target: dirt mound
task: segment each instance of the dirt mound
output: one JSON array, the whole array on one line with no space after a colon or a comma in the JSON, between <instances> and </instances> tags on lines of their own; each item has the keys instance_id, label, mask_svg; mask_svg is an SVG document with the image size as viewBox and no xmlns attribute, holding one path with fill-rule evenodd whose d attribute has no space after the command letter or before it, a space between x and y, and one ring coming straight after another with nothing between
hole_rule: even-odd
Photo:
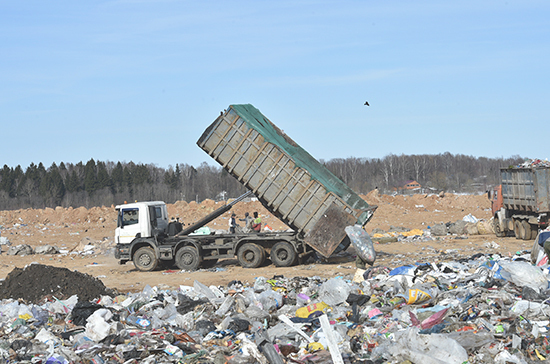
<instances>
[{"instance_id":1,"label":"dirt mound","mask_svg":"<svg viewBox=\"0 0 550 364\"><path fill-rule=\"evenodd\" d=\"M53 209L26 209L11 211L0 211L0 227L2 236L8 238L12 245L27 244L34 248L46 244L65 249L74 249L84 236L96 242L112 239L116 226L116 211L112 207L74 208L57 207ZM465 215L472 214L478 219L489 220L491 216L491 205L486 195L464 195L448 193L443 195L429 194L405 195L381 195L377 189L361 196L369 204L379 206L371 221L366 225L367 233L378 227L387 232L393 225L410 229L425 229L429 226L462 220ZM208 224L209 228L215 230L227 230L231 213L237 214L237 223L242 226L245 213L258 212L264 224L276 231L283 231L289 228L269 211L255 198L238 202L231 210L226 212ZM206 200L200 203L180 201L167 205L169 218L176 217L187 226L193 224L215 210L225 205L225 201Z\"/></svg>"},{"instance_id":2,"label":"dirt mound","mask_svg":"<svg viewBox=\"0 0 550 364\"><path fill-rule=\"evenodd\" d=\"M102 295L112 295L115 293L110 289L106 288L104 284L99 280L89 275L68 269L38 264L32 264L22 269L17 267L11 271L0 285L0 299L14 298L15 299L22 299L28 302L38 303L43 297L51 295L58 299L65 299L77 294L79 301L89 301L98 298Z\"/></svg>"}]
</instances>

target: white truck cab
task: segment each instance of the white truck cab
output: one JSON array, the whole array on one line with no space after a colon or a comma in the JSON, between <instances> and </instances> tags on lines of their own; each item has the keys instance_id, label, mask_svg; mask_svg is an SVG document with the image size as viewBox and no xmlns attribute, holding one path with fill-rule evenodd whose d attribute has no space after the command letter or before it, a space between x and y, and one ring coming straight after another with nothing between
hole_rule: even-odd
<instances>
[{"instance_id":1,"label":"white truck cab","mask_svg":"<svg viewBox=\"0 0 550 364\"><path fill-rule=\"evenodd\" d=\"M166 232L168 224L168 217L166 205L163 201L151 201L147 202L140 202L118 205L115 208L117 212L117 227L115 231L115 243L120 244L128 244L138 237L151 237L161 232Z\"/></svg>"}]
</instances>

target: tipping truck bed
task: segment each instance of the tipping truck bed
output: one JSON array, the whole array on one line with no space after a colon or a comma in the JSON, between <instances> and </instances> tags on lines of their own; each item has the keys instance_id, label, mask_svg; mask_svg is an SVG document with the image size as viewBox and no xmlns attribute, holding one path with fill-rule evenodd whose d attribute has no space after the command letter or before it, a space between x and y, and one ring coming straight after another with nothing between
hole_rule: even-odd
<instances>
[{"instance_id":1,"label":"tipping truck bed","mask_svg":"<svg viewBox=\"0 0 550 364\"><path fill-rule=\"evenodd\" d=\"M505 208L520 211L545 212L550 212L550 168L502 168L501 171L503 204Z\"/></svg>"},{"instance_id":2,"label":"tipping truck bed","mask_svg":"<svg viewBox=\"0 0 550 364\"><path fill-rule=\"evenodd\" d=\"M232 105L207 128L196 144L219 163L224 169L235 177L256 195L265 207L298 233L303 235L304 242L327 258L340 246L345 249L351 243L345 232L346 225L365 225L371 218L376 206L370 206L344 183L278 128L257 109L248 103L241 105Z\"/></svg>"},{"instance_id":3,"label":"tipping truck bed","mask_svg":"<svg viewBox=\"0 0 550 364\"><path fill-rule=\"evenodd\" d=\"M549 226L550 204L550 167L533 167L531 168L501 168L501 185L495 187L489 194L492 203L493 221L493 226L495 234L500 237L513 233L517 239L528 240L535 239L540 229L545 229Z\"/></svg>"}]
</instances>

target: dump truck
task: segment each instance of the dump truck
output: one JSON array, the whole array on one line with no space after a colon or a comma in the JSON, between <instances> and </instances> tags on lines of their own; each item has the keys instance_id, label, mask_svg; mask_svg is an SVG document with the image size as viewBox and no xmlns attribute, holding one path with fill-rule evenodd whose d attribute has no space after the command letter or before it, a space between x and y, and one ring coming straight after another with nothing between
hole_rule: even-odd
<instances>
[{"instance_id":1,"label":"dump truck","mask_svg":"<svg viewBox=\"0 0 550 364\"><path fill-rule=\"evenodd\" d=\"M256 268L263 264L268 256L275 265L281 267L290 266L317 252L326 258L348 247L351 242L344 229L348 226L364 226L372 217L377 206L369 204L277 127L251 104L230 106L208 126L197 142L199 146L248 189L247 193L186 228L173 221L169 223L164 202L140 202L115 206L118 213L117 227L115 233L115 256L121 264L132 261L137 269L144 271L154 270L160 263L175 264L179 269L190 270L211 267L220 259L237 257L240 265L249 268ZM251 195L255 196L265 208L290 227L289 232L227 233L196 234L198 230L226 212L236 203Z\"/></svg>"},{"instance_id":2,"label":"dump truck","mask_svg":"<svg viewBox=\"0 0 550 364\"><path fill-rule=\"evenodd\" d=\"M502 237L513 233L517 239L528 240L536 239L539 229L544 229L548 227L548 219L550 212L550 168L500 168L501 184L493 188L488 194L492 204L493 226L496 235Z\"/></svg>"}]
</instances>

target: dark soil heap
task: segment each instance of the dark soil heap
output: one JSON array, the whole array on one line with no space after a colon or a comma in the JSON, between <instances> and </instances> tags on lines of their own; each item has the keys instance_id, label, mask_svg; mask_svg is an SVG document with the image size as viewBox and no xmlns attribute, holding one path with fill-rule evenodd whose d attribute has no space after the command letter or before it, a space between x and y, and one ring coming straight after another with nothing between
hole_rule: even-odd
<instances>
[{"instance_id":1,"label":"dark soil heap","mask_svg":"<svg viewBox=\"0 0 550 364\"><path fill-rule=\"evenodd\" d=\"M79 301L89 301L98 298L102 295L114 295L113 291L105 287L101 281L89 275L68 269L38 264L31 264L22 269L17 267L9 273L4 281L0 283L0 299L14 298L15 299L22 299L28 302L37 303L46 296L53 296L58 299L66 299L73 295L77 295Z\"/></svg>"}]
</instances>

